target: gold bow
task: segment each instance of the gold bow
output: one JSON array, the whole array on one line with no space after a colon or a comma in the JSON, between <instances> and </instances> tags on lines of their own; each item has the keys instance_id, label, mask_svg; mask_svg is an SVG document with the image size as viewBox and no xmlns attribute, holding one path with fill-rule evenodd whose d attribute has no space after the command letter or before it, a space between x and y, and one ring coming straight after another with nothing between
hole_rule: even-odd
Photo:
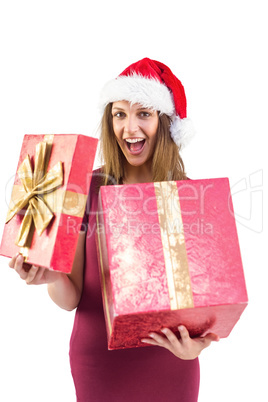
<instances>
[{"instance_id":1,"label":"gold bow","mask_svg":"<svg viewBox=\"0 0 268 402\"><path fill-rule=\"evenodd\" d=\"M28 204L26 212L22 221L18 235L15 244L21 247L25 247L33 222L39 236L41 235L53 218L53 213L44 200L43 195L49 192L55 191L63 182L63 174L62 163L58 162L50 171L46 173L46 168L50 155L49 148L48 150L49 144L45 142L40 142L36 147L34 171L33 173L29 155L28 154L19 167L18 172L17 172L23 186L21 190L23 194L20 198L14 201L14 205L9 209L6 220L6 223L12 219L16 214Z\"/></svg>"}]
</instances>

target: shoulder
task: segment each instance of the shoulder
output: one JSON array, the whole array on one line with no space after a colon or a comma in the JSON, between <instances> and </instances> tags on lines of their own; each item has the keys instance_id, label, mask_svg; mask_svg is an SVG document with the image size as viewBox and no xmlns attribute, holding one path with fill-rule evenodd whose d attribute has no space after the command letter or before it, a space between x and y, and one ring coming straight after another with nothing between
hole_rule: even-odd
<instances>
[{"instance_id":1,"label":"shoulder","mask_svg":"<svg viewBox=\"0 0 268 402\"><path fill-rule=\"evenodd\" d=\"M102 170L103 169L99 168L94 170L93 171L90 177L90 183L89 190L86 203L84 215L82 223L83 231L87 230L88 221L90 215L94 215L97 209L98 197L100 187L102 183Z\"/></svg>"},{"instance_id":2,"label":"shoulder","mask_svg":"<svg viewBox=\"0 0 268 402\"><path fill-rule=\"evenodd\" d=\"M101 167L92 171L91 182L90 187L89 194L94 193L98 194L99 193L99 189L102 184L103 180L103 171Z\"/></svg>"}]
</instances>

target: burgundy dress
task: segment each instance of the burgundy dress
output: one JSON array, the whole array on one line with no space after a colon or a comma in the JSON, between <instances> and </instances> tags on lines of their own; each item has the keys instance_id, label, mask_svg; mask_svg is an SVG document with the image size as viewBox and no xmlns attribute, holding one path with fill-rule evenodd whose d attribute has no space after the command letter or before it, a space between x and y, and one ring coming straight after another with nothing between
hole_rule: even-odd
<instances>
[{"instance_id":1,"label":"burgundy dress","mask_svg":"<svg viewBox=\"0 0 268 402\"><path fill-rule=\"evenodd\" d=\"M72 373L76 390L77 401L84 402L161 402L165 401L172 402L196 402L198 398L199 382L199 364L198 359L188 361L179 359L166 349L156 346L117 350L108 350L99 274L95 238L97 201L98 195L97 184L97 173L92 180L87 209L89 213L85 215L84 222L88 221L85 251L85 260L84 283L82 297L76 312L75 321L70 343L70 360Z\"/></svg>"}]
</instances>

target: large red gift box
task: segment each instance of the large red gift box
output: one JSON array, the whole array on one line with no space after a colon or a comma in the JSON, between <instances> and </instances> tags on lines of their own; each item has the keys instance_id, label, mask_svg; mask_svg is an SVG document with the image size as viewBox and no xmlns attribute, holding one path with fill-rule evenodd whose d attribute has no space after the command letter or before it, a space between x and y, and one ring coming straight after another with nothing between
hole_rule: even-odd
<instances>
[{"instance_id":1,"label":"large red gift box","mask_svg":"<svg viewBox=\"0 0 268 402\"><path fill-rule=\"evenodd\" d=\"M24 256L27 263L36 265L67 273L71 272L74 257L90 184L97 143L97 139L82 135L70 134L57 134L53 135L25 135L23 141L13 188L7 217L0 248L0 254L10 258L18 252Z\"/></svg>"},{"instance_id":2,"label":"large red gift box","mask_svg":"<svg viewBox=\"0 0 268 402\"><path fill-rule=\"evenodd\" d=\"M221 337L227 337L247 305L247 295L228 178L192 180L101 187L99 199L98 226L98 244L101 279L109 349L115 349L145 346L141 339L146 338L151 331L158 332L164 327L168 327L178 334L178 325L182 324L187 327L192 337L202 336L210 332L216 333Z\"/></svg>"}]
</instances>

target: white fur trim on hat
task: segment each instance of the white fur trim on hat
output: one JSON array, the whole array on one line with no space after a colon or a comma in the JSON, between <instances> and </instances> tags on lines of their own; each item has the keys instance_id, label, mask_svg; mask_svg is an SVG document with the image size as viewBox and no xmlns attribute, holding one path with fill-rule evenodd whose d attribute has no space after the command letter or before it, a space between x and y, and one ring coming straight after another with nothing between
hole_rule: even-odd
<instances>
[{"instance_id":1,"label":"white fur trim on hat","mask_svg":"<svg viewBox=\"0 0 268 402\"><path fill-rule=\"evenodd\" d=\"M100 95L100 106L102 110L110 103L123 100L131 102L133 104L137 103L147 108L151 108L169 116L175 116L175 109L173 100L173 96L165 84L160 83L157 79L145 77L134 73L130 76L120 76L108 82L103 88Z\"/></svg>"},{"instance_id":2,"label":"white fur trim on hat","mask_svg":"<svg viewBox=\"0 0 268 402\"><path fill-rule=\"evenodd\" d=\"M181 119L180 118L179 116L176 116L172 122L170 128L171 137L176 144L176 145L182 149L191 141L195 134L195 130L192 122L189 118L185 118Z\"/></svg>"}]
</instances>

